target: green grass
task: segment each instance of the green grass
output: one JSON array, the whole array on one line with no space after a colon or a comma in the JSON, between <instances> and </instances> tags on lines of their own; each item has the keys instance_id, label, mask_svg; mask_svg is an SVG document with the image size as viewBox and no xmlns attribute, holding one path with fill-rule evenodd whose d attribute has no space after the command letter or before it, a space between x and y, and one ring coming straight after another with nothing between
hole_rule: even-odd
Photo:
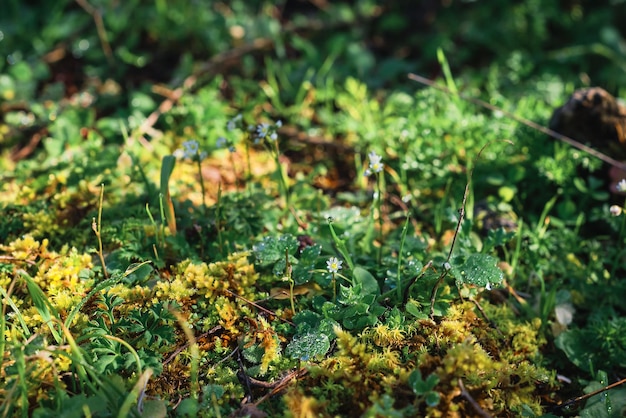
<instances>
[{"instance_id":1,"label":"green grass","mask_svg":"<svg viewBox=\"0 0 626 418\"><path fill-rule=\"evenodd\" d=\"M436 83L543 125L573 89L590 80L620 94L624 79L619 20L622 7L554 6L532 1L408 8L365 0L314 7L296 2L209 2L195 9L181 2L103 4L94 9L86 2L46 2L29 7L12 1L1 20L0 56L0 122L1 166L0 273L2 312L0 323L0 415L5 416L127 417L263 415L272 416L621 416L626 397L622 387L562 407L567 401L621 380L626 370L624 216L610 216L609 205L624 205L623 198L609 194L606 169L599 160L504 116L450 94L409 81L407 73L441 74Z\"/></svg>"}]
</instances>

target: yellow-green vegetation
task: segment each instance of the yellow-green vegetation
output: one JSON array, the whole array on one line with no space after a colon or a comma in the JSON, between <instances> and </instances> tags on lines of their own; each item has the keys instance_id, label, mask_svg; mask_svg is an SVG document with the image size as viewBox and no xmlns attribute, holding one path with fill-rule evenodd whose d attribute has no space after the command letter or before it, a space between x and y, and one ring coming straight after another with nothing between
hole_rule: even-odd
<instances>
[{"instance_id":1,"label":"yellow-green vegetation","mask_svg":"<svg viewBox=\"0 0 626 418\"><path fill-rule=\"evenodd\" d=\"M624 7L565 1L424 2L251 0L164 2L63 0L33 2L5 1L0 16L0 417L180 417L486 417L623 416L626 391L618 385L626 372L626 250L625 180L618 161L610 168L588 151L552 139L506 115L513 113L543 126L576 88L598 83L616 96L624 96ZM505 111L490 112L465 97L477 97ZM414 73L441 75L422 87ZM579 399L616 382L610 391ZM625 139L598 150L611 153Z\"/></svg>"}]
</instances>

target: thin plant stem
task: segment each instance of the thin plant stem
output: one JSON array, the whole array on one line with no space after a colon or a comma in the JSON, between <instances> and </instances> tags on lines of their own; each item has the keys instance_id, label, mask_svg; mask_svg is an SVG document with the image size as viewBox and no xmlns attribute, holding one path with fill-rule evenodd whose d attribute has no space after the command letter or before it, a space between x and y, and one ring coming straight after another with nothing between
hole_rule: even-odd
<instances>
[{"instance_id":1,"label":"thin plant stem","mask_svg":"<svg viewBox=\"0 0 626 418\"><path fill-rule=\"evenodd\" d=\"M377 257L377 262L380 267L382 260L383 238L383 228L382 205L382 188L381 181L382 183L381 175L377 173L376 175L377 181L377 209L379 229L378 233L379 237L379 245Z\"/></svg>"},{"instance_id":2,"label":"thin plant stem","mask_svg":"<svg viewBox=\"0 0 626 418\"><path fill-rule=\"evenodd\" d=\"M218 186L217 202L215 206L216 208L216 214L215 221L216 231L218 239L219 252L222 256L224 255L223 251L224 247L221 226L221 207L222 187L221 182Z\"/></svg>"},{"instance_id":3,"label":"thin plant stem","mask_svg":"<svg viewBox=\"0 0 626 418\"><path fill-rule=\"evenodd\" d=\"M404 247L405 242L408 230L408 226L410 218L409 214L407 213L405 222L402 230L401 237L400 246L398 255L398 259L396 279L396 288L398 300L401 300L402 296L401 271L403 255Z\"/></svg>"},{"instance_id":4,"label":"thin plant stem","mask_svg":"<svg viewBox=\"0 0 626 418\"><path fill-rule=\"evenodd\" d=\"M483 151L494 141L490 141L482 147L476 156L467 180L464 191L462 202L459 211L459 216L448 254L445 261L443 270L433 288L431 292L430 301L430 318L434 319L434 307L438 290L444 281L449 271L449 262L452 256L456 242L465 218L466 212L466 205L469 193L470 193L470 187L476 162L480 157ZM508 140L502 140L505 142L512 144L512 142Z\"/></svg>"},{"instance_id":5,"label":"thin plant stem","mask_svg":"<svg viewBox=\"0 0 626 418\"><path fill-rule=\"evenodd\" d=\"M204 179L202 174L201 161L199 154L196 159L197 163L199 178L200 178L200 182L202 197L203 215L206 216L207 212L206 196L205 189Z\"/></svg>"},{"instance_id":6,"label":"thin plant stem","mask_svg":"<svg viewBox=\"0 0 626 418\"><path fill-rule=\"evenodd\" d=\"M623 247L624 233L626 226L626 214L622 212L622 221L620 227L618 238L619 247L617 250L612 263L611 272L611 277L614 277L618 266L620 257L623 253Z\"/></svg>"},{"instance_id":7,"label":"thin plant stem","mask_svg":"<svg viewBox=\"0 0 626 418\"><path fill-rule=\"evenodd\" d=\"M251 190L252 171L251 167L250 146L249 141L251 140L250 135L248 135L248 140L243 142L245 142L245 146L246 160L247 168L246 185L245 185L249 195L251 195Z\"/></svg>"},{"instance_id":8,"label":"thin plant stem","mask_svg":"<svg viewBox=\"0 0 626 418\"><path fill-rule=\"evenodd\" d=\"M98 219L93 218L92 223L92 229L97 237L98 243L98 253L101 263L105 279L108 279L108 274L104 258L103 247L101 235L101 222L103 201L104 191L104 184L101 184L101 191L99 200Z\"/></svg>"},{"instance_id":9,"label":"thin plant stem","mask_svg":"<svg viewBox=\"0 0 626 418\"><path fill-rule=\"evenodd\" d=\"M287 182L285 178L285 174L283 171L282 166L279 159L280 153L278 142L279 141L275 140L275 149L273 153L275 161L277 173L278 175L281 188L281 193L283 194L283 198L285 202L285 208L289 208L290 205L289 190Z\"/></svg>"},{"instance_id":10,"label":"thin plant stem","mask_svg":"<svg viewBox=\"0 0 626 418\"><path fill-rule=\"evenodd\" d=\"M235 184L235 189L236 187L237 192L239 192L239 179L238 179L236 167L234 157L234 152L231 152L229 149L229 155L233 172Z\"/></svg>"},{"instance_id":11,"label":"thin plant stem","mask_svg":"<svg viewBox=\"0 0 626 418\"><path fill-rule=\"evenodd\" d=\"M289 253L287 247L285 250L285 273L289 283L290 289L290 302L293 315L296 313L294 299L294 289L295 283L292 276L292 267L289 258Z\"/></svg>"},{"instance_id":12,"label":"thin plant stem","mask_svg":"<svg viewBox=\"0 0 626 418\"><path fill-rule=\"evenodd\" d=\"M343 257L351 271L354 270L354 264L344 240L340 239L337 235L332 225L333 220L329 217L328 223L332 238L339 252Z\"/></svg>"}]
</instances>

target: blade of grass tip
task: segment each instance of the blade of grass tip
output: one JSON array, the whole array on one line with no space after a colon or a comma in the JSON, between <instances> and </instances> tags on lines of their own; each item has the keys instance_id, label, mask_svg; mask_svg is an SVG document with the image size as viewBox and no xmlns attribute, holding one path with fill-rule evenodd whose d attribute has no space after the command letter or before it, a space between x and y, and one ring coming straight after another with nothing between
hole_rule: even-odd
<instances>
[{"instance_id":1,"label":"blade of grass tip","mask_svg":"<svg viewBox=\"0 0 626 418\"><path fill-rule=\"evenodd\" d=\"M103 201L104 193L104 184L101 184L101 189L99 201L98 214L98 219L96 224L95 218L92 222L92 228L97 238L98 242L98 255L100 259L102 267L103 274L106 280L108 278L108 274L105 261L103 247L101 232L102 220Z\"/></svg>"},{"instance_id":2,"label":"blade of grass tip","mask_svg":"<svg viewBox=\"0 0 626 418\"><path fill-rule=\"evenodd\" d=\"M626 171L626 163L618 161L600 152L573 139L525 118L516 115L499 107L478 99L461 94L457 92L456 95L462 99L481 107L485 108L494 112L499 112L513 120L570 145L611 165L622 170ZM456 94L451 90L443 86L436 84L434 81L416 74L410 73L408 78L419 83L439 90L449 94Z\"/></svg>"},{"instance_id":3,"label":"blade of grass tip","mask_svg":"<svg viewBox=\"0 0 626 418\"><path fill-rule=\"evenodd\" d=\"M23 270L18 270L19 275L26 281L27 287L33 303L37 311L46 325L50 330L57 344L61 344L62 340L61 336L54 326L53 322L55 319L60 321L58 314L42 290L29 274Z\"/></svg>"},{"instance_id":4,"label":"blade of grass tip","mask_svg":"<svg viewBox=\"0 0 626 418\"><path fill-rule=\"evenodd\" d=\"M333 240L338 250L343 257L351 271L354 270L354 264L347 248L344 240L340 239L337 235L332 225L332 219L328 218L328 223Z\"/></svg>"},{"instance_id":5,"label":"blade of grass tip","mask_svg":"<svg viewBox=\"0 0 626 418\"><path fill-rule=\"evenodd\" d=\"M131 415L130 410L133 404L137 401L138 403L138 411L141 415L142 411L142 402L145 391L147 384L153 373L152 369L148 368L146 371L141 374L137 382L133 388L130 394L128 394L118 412L117 417L120 418L126 418Z\"/></svg>"},{"instance_id":6,"label":"blade of grass tip","mask_svg":"<svg viewBox=\"0 0 626 418\"><path fill-rule=\"evenodd\" d=\"M87 386L94 393L98 393L97 386L102 386L102 382L100 379L99 374L92 370L91 366L83 354L82 348L79 346L68 328L63 325L60 321L58 321L70 347L72 364L75 368L78 376L78 383L82 386Z\"/></svg>"},{"instance_id":7,"label":"blade of grass tip","mask_svg":"<svg viewBox=\"0 0 626 418\"><path fill-rule=\"evenodd\" d=\"M165 209L165 216L171 233L175 235L177 231L175 215L174 209L170 194L169 185L169 181L174 169L176 162L176 158L172 155L167 155L163 157L162 162L160 182L160 190L162 197L163 205Z\"/></svg>"},{"instance_id":8,"label":"blade of grass tip","mask_svg":"<svg viewBox=\"0 0 626 418\"><path fill-rule=\"evenodd\" d=\"M0 287L0 294L3 298L3 302L2 311L2 315L0 318L0 326L1 330L0 339L0 353L4 352L3 348L4 342L4 333L6 325L6 306L9 305L14 312L19 322L25 336L28 337L32 334L31 333L18 307L4 288Z\"/></svg>"},{"instance_id":9,"label":"blade of grass tip","mask_svg":"<svg viewBox=\"0 0 626 418\"><path fill-rule=\"evenodd\" d=\"M27 345L25 343L23 346L13 351L15 358L15 365L17 372L19 380L17 384L17 389L19 390L19 394L21 410L21 416L25 418L28 417L28 410L29 406L28 395L28 379L26 375L26 362L23 348Z\"/></svg>"},{"instance_id":10,"label":"blade of grass tip","mask_svg":"<svg viewBox=\"0 0 626 418\"><path fill-rule=\"evenodd\" d=\"M523 238L523 230L524 222L520 219L518 223L516 234L516 243L514 251L512 256L511 267L511 272L516 272L518 264L520 259L521 253L521 249Z\"/></svg>"},{"instance_id":11,"label":"blade of grass tip","mask_svg":"<svg viewBox=\"0 0 626 418\"><path fill-rule=\"evenodd\" d=\"M145 209L149 219L154 229L155 233L155 244L154 248L155 256L157 260L159 259L158 252L156 246L162 247L164 243L164 238L161 233L163 232L162 228L157 225L151 212L149 207L149 203L146 203Z\"/></svg>"},{"instance_id":12,"label":"blade of grass tip","mask_svg":"<svg viewBox=\"0 0 626 418\"><path fill-rule=\"evenodd\" d=\"M136 156L126 149L125 150L130 157L134 167L138 170L141 178L144 183L146 190L148 196L154 196L155 192L150 181L149 181L147 176L144 170ZM129 142L129 135L128 130L125 123L120 119L119 122L120 130L122 134L126 148L128 148Z\"/></svg>"},{"instance_id":13,"label":"blade of grass tip","mask_svg":"<svg viewBox=\"0 0 626 418\"><path fill-rule=\"evenodd\" d=\"M401 273L402 262L404 246L406 238L408 231L408 227L410 219L409 213L407 213L405 222L402 231L401 236L400 247L398 255L397 270L397 275L396 282L397 290L396 288L398 300L401 300L402 296Z\"/></svg>"},{"instance_id":14,"label":"blade of grass tip","mask_svg":"<svg viewBox=\"0 0 626 418\"><path fill-rule=\"evenodd\" d=\"M539 238L543 238L547 229L549 223L548 218L548 214L551 210L555 204L559 196L555 196L549 200L544 207L536 226L536 232Z\"/></svg>"},{"instance_id":15,"label":"blade of grass tip","mask_svg":"<svg viewBox=\"0 0 626 418\"><path fill-rule=\"evenodd\" d=\"M458 96L458 90L451 71L449 64L445 55L441 47L437 47L437 57L438 61L441 66L443 72L447 87L451 94Z\"/></svg>"}]
</instances>

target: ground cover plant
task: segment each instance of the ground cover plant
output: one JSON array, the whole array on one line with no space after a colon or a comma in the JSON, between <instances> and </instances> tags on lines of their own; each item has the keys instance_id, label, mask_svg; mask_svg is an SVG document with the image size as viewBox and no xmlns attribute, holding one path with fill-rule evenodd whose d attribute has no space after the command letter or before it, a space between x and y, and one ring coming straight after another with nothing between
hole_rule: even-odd
<instances>
[{"instance_id":1,"label":"ground cover plant","mask_svg":"<svg viewBox=\"0 0 626 418\"><path fill-rule=\"evenodd\" d=\"M0 18L0 129L1 158L0 275L2 310L0 321L0 412L2 417L327 416L536 416L619 417L625 411L626 327L622 298L626 293L624 196L609 186L608 166L598 159L507 117L506 111L543 125L576 87L599 84L619 97L625 83L623 5L593 6L577 2L497 1L492 3L351 1L107 2L41 1L30 4L10 0ZM432 77L441 89L429 88L408 79L411 71ZM457 95L481 98L505 111L492 112Z\"/></svg>"}]
</instances>

